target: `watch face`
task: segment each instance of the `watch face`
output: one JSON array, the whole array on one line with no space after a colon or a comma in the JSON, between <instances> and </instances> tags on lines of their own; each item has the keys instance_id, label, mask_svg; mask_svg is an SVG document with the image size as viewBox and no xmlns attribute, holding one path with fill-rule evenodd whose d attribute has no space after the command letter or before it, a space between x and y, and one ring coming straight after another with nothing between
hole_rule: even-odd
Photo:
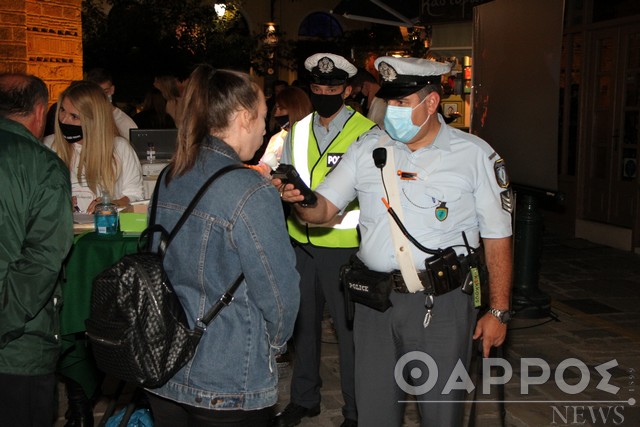
<instances>
[{"instance_id":1,"label":"watch face","mask_svg":"<svg viewBox=\"0 0 640 427\"><path fill-rule=\"evenodd\" d=\"M512 312L510 311L504 311L500 317L500 321L505 324L509 323L512 318Z\"/></svg>"},{"instance_id":2,"label":"watch face","mask_svg":"<svg viewBox=\"0 0 640 427\"><path fill-rule=\"evenodd\" d=\"M509 323L511 320L513 316L513 312L509 310L503 311L496 309L491 309L490 312L498 319L500 323L505 324Z\"/></svg>"}]
</instances>

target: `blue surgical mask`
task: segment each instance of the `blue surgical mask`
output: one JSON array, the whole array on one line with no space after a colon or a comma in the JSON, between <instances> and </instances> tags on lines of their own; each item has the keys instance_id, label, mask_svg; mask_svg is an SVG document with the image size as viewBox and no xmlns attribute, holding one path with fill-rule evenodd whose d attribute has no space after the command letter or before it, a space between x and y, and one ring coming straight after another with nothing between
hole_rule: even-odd
<instances>
[{"instance_id":1,"label":"blue surgical mask","mask_svg":"<svg viewBox=\"0 0 640 427\"><path fill-rule=\"evenodd\" d=\"M419 126L413 124L412 119L412 111L426 100L426 96L416 107L404 107L387 105L384 121L385 129L393 139L406 144L412 140L423 126L427 123L431 115Z\"/></svg>"}]
</instances>

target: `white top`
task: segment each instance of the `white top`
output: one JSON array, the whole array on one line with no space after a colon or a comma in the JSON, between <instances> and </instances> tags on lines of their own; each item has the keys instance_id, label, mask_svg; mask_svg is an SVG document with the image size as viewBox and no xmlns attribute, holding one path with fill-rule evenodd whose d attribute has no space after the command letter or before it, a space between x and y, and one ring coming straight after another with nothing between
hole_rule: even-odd
<instances>
[{"instance_id":1,"label":"white top","mask_svg":"<svg viewBox=\"0 0 640 427\"><path fill-rule=\"evenodd\" d=\"M396 169L413 174L414 179L397 179L405 226L411 235L424 246L433 249L454 246L457 253L466 255L462 233L464 231L471 246L478 247L480 236L493 239L511 236L511 216L505 198L510 198L506 177L498 176L503 170L500 156L484 141L475 136L445 125L442 118L437 116L442 126L433 144L413 152L400 142L389 140L383 145L394 152ZM341 210L357 197L360 205L360 230L362 238L358 256L371 269L378 271L390 271L398 268L390 232L389 214L380 198L386 197L379 169L375 167L372 154L383 131L371 130L352 144L339 163L315 190ZM424 259L429 256L410 244L417 270L424 270Z\"/></svg>"},{"instance_id":2,"label":"white top","mask_svg":"<svg viewBox=\"0 0 640 427\"><path fill-rule=\"evenodd\" d=\"M121 166L120 173L117 178L115 188L115 194L111 195L112 200L118 199L127 196L131 202L137 201L143 199L143 180L141 166L138 157L128 141L121 137L116 137L114 143L115 155ZM72 161L72 166L70 169L70 175L72 196L77 197L77 205L82 212L86 212L89 205L93 200L103 195L93 193L84 179L80 182L77 173L79 161L79 156L82 148L81 144L74 143L72 145L75 151ZM47 147L52 148L54 135L50 135L44 138L44 143Z\"/></svg>"},{"instance_id":3,"label":"white top","mask_svg":"<svg viewBox=\"0 0 640 427\"><path fill-rule=\"evenodd\" d=\"M113 111L113 115L119 135L125 139L129 140L129 130L133 128L133 129L137 129L138 127L134 120L125 113L119 108L115 107Z\"/></svg>"},{"instance_id":4,"label":"white top","mask_svg":"<svg viewBox=\"0 0 640 427\"><path fill-rule=\"evenodd\" d=\"M271 137L264 154L260 160L266 163L271 164L269 162L265 162L265 160L272 157L275 158L276 162L280 164L284 142L285 139L288 133L287 129L282 129Z\"/></svg>"}]
</instances>

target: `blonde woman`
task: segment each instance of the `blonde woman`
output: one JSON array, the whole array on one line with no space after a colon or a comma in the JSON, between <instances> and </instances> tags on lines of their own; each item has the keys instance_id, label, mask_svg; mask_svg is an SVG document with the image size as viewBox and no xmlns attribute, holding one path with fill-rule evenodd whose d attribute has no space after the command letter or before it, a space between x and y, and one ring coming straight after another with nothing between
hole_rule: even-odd
<instances>
[{"instance_id":1,"label":"blonde woman","mask_svg":"<svg viewBox=\"0 0 640 427\"><path fill-rule=\"evenodd\" d=\"M135 152L127 140L119 136L113 118L111 105L103 91L97 83L86 81L75 81L60 95L56 117L54 134L45 138L45 144L55 151L69 168L72 188L72 203L77 212L93 213L95 206L103 194L108 193L117 206L123 207L131 202L143 199L143 183L140 163Z\"/></svg>"}]
</instances>

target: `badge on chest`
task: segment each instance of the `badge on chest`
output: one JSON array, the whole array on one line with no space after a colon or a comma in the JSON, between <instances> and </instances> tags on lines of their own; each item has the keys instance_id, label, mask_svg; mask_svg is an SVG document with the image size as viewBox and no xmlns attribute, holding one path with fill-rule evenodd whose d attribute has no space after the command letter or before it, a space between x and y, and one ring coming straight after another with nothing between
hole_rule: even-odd
<instances>
[{"instance_id":1,"label":"badge on chest","mask_svg":"<svg viewBox=\"0 0 640 427\"><path fill-rule=\"evenodd\" d=\"M439 206L436 207L435 212L435 217L441 222L447 219L448 215L448 209L446 206L446 202L441 202Z\"/></svg>"}]
</instances>

